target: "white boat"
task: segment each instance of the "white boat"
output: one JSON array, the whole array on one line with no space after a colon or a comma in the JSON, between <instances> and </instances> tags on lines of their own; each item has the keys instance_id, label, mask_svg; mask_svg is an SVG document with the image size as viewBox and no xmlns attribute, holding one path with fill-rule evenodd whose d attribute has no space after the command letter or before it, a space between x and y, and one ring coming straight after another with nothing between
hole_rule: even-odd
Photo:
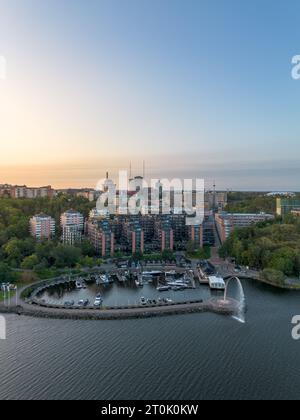
<instances>
[{"instance_id":1,"label":"white boat","mask_svg":"<svg viewBox=\"0 0 300 420\"><path fill-rule=\"evenodd\" d=\"M81 281L77 280L76 279L75 285L77 290L79 290L83 289L83 285Z\"/></svg>"},{"instance_id":2,"label":"white boat","mask_svg":"<svg viewBox=\"0 0 300 420\"><path fill-rule=\"evenodd\" d=\"M174 270L167 272L164 274L172 276L176 275L176 271Z\"/></svg>"},{"instance_id":3,"label":"white boat","mask_svg":"<svg viewBox=\"0 0 300 420\"><path fill-rule=\"evenodd\" d=\"M94 306L96 307L100 307L103 301L102 297L97 296L94 302Z\"/></svg>"},{"instance_id":4,"label":"white boat","mask_svg":"<svg viewBox=\"0 0 300 420\"><path fill-rule=\"evenodd\" d=\"M171 288L171 286L169 285L165 286L159 286L157 287L157 291L162 292L166 292L170 290Z\"/></svg>"},{"instance_id":5,"label":"white boat","mask_svg":"<svg viewBox=\"0 0 300 420\"><path fill-rule=\"evenodd\" d=\"M143 297L141 297L140 302L142 305L146 305L147 303L146 299Z\"/></svg>"},{"instance_id":6,"label":"white boat","mask_svg":"<svg viewBox=\"0 0 300 420\"><path fill-rule=\"evenodd\" d=\"M101 275L97 277L96 282L97 285L106 284L108 284L110 282L109 277L105 274L106 275Z\"/></svg>"},{"instance_id":7,"label":"white boat","mask_svg":"<svg viewBox=\"0 0 300 420\"><path fill-rule=\"evenodd\" d=\"M211 276L207 279L209 279L209 285L212 290L225 290L226 286L225 282L223 278L214 276Z\"/></svg>"},{"instance_id":8,"label":"white boat","mask_svg":"<svg viewBox=\"0 0 300 420\"><path fill-rule=\"evenodd\" d=\"M136 278L135 283L137 287L141 287L142 289L143 285L142 280L141 282L138 278L137 280Z\"/></svg>"},{"instance_id":9,"label":"white boat","mask_svg":"<svg viewBox=\"0 0 300 420\"><path fill-rule=\"evenodd\" d=\"M186 283L184 282L180 282L176 281L178 282L170 282L166 283L169 285L167 286L174 287L181 287L186 288L188 287Z\"/></svg>"}]
</instances>

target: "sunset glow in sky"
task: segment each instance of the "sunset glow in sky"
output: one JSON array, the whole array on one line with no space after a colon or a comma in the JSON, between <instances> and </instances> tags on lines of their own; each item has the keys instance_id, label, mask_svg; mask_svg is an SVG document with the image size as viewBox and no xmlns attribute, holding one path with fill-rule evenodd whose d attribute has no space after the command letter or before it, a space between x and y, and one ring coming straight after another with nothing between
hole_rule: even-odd
<instances>
[{"instance_id":1,"label":"sunset glow in sky","mask_svg":"<svg viewBox=\"0 0 300 420\"><path fill-rule=\"evenodd\" d=\"M250 189L300 190L300 82L291 78L291 58L300 53L299 34L300 3L296 0L285 1L257 0L245 3L239 0L42 0L0 0L0 55L7 59L7 80L0 80L0 183L26 183L30 185L51 184L55 187L93 187L108 169L113 175L119 169L128 168L130 160L136 173L141 173L143 158L147 163L148 176L204 176L210 185L215 177L219 188Z\"/></svg>"}]
</instances>

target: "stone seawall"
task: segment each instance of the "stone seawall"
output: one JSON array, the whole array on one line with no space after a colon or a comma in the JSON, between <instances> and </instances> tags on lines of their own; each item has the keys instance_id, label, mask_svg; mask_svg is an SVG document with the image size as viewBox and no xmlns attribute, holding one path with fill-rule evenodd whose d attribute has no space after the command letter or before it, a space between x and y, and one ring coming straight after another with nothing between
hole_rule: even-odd
<instances>
[{"instance_id":1,"label":"stone seawall","mask_svg":"<svg viewBox=\"0 0 300 420\"><path fill-rule=\"evenodd\" d=\"M190 304L180 304L168 306L128 309L92 310L64 309L46 308L35 305L21 305L17 307L5 307L0 304L0 313L13 313L21 316L29 316L41 318L68 319L75 320L110 320L131 319L148 318L152 317L174 315L205 312L210 310L210 305L206 303L194 303Z\"/></svg>"}]
</instances>

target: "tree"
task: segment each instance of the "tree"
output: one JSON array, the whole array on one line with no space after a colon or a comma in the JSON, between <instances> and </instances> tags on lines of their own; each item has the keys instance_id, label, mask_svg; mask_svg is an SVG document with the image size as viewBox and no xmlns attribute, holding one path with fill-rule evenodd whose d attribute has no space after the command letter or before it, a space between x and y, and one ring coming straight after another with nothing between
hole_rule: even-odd
<instances>
[{"instance_id":1,"label":"tree","mask_svg":"<svg viewBox=\"0 0 300 420\"><path fill-rule=\"evenodd\" d=\"M162 260L167 261L173 260L174 258L174 253L170 250L164 250L162 253Z\"/></svg>"},{"instance_id":2,"label":"tree","mask_svg":"<svg viewBox=\"0 0 300 420\"><path fill-rule=\"evenodd\" d=\"M281 220L277 219L271 222L258 224L249 228L241 229L236 229L225 242L220 250L220 255L226 257L230 256L235 258L239 264L252 266L261 269L271 269L290 277L298 277L300 270L300 220L293 217L288 217Z\"/></svg>"},{"instance_id":3,"label":"tree","mask_svg":"<svg viewBox=\"0 0 300 420\"><path fill-rule=\"evenodd\" d=\"M90 242L90 241L84 239L80 245L80 247L81 251L84 256L93 257L96 255L95 249L91 243Z\"/></svg>"},{"instance_id":4,"label":"tree","mask_svg":"<svg viewBox=\"0 0 300 420\"><path fill-rule=\"evenodd\" d=\"M21 265L21 268L25 270L26 269L32 270L33 268L39 264L39 260L36 254L34 254L32 255L24 258L24 259Z\"/></svg>"},{"instance_id":5,"label":"tree","mask_svg":"<svg viewBox=\"0 0 300 420\"><path fill-rule=\"evenodd\" d=\"M4 253L7 258L8 262L9 262L17 267L19 267L24 257L28 256L32 254L34 250L34 243L32 239L28 238L23 240L15 238L13 238L7 242L3 247L3 249Z\"/></svg>"},{"instance_id":6,"label":"tree","mask_svg":"<svg viewBox=\"0 0 300 420\"><path fill-rule=\"evenodd\" d=\"M39 260L40 261L45 260L43 261L47 261L47 265L50 266L54 264L55 263L55 259L53 255L56 246L55 242L51 241L43 241L45 242L37 243L35 248L35 252Z\"/></svg>"},{"instance_id":7,"label":"tree","mask_svg":"<svg viewBox=\"0 0 300 420\"><path fill-rule=\"evenodd\" d=\"M194 241L190 241L187 243L186 250L187 255L192 256L194 253L196 249L196 245Z\"/></svg>"},{"instance_id":8,"label":"tree","mask_svg":"<svg viewBox=\"0 0 300 420\"><path fill-rule=\"evenodd\" d=\"M13 283L17 278L17 274L13 272L13 270L6 264L1 262L0 265L0 282L3 283L3 282L8 283Z\"/></svg>"},{"instance_id":9,"label":"tree","mask_svg":"<svg viewBox=\"0 0 300 420\"><path fill-rule=\"evenodd\" d=\"M280 271L272 269L264 269L261 275L262 280L266 281L272 284L280 286L284 286L285 284L285 278L284 274Z\"/></svg>"},{"instance_id":10,"label":"tree","mask_svg":"<svg viewBox=\"0 0 300 420\"><path fill-rule=\"evenodd\" d=\"M87 267L91 268L95 266L95 262L94 258L87 256L83 256L85 257L80 258L78 263L77 266L83 267Z\"/></svg>"},{"instance_id":11,"label":"tree","mask_svg":"<svg viewBox=\"0 0 300 420\"><path fill-rule=\"evenodd\" d=\"M75 267L77 263L78 263L81 256L81 252L79 248L67 245L58 245L54 250L52 254L53 254L54 262L55 267L60 268L71 267Z\"/></svg>"}]
</instances>

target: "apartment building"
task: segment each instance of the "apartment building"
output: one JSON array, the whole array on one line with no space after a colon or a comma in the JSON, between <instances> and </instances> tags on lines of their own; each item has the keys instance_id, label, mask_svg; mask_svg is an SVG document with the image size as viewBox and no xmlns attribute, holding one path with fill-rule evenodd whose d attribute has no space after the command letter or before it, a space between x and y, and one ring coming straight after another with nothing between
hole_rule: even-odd
<instances>
[{"instance_id":1,"label":"apartment building","mask_svg":"<svg viewBox=\"0 0 300 420\"><path fill-rule=\"evenodd\" d=\"M196 225L194 226L189 226L187 227L188 233L188 240L193 242L198 246L201 248L202 248L204 243L203 240L203 226L201 225Z\"/></svg>"},{"instance_id":2,"label":"apartment building","mask_svg":"<svg viewBox=\"0 0 300 420\"><path fill-rule=\"evenodd\" d=\"M98 254L103 257L109 257L114 255L115 251L115 237L110 225L110 221L107 219L100 220L102 221L89 220L86 225L86 232L87 236L94 247L97 253Z\"/></svg>"},{"instance_id":3,"label":"apartment building","mask_svg":"<svg viewBox=\"0 0 300 420\"><path fill-rule=\"evenodd\" d=\"M274 215L263 213L246 214L238 213L229 213L223 212L215 215L215 220L218 233L222 243L229 237L234 228L245 228L263 221L273 220L275 219Z\"/></svg>"},{"instance_id":4,"label":"apartment building","mask_svg":"<svg viewBox=\"0 0 300 420\"><path fill-rule=\"evenodd\" d=\"M300 208L300 201L299 199L291 198L281 199L283 198L277 198L276 203L276 214L279 216L284 216L291 213L292 210Z\"/></svg>"},{"instance_id":5,"label":"apartment building","mask_svg":"<svg viewBox=\"0 0 300 420\"><path fill-rule=\"evenodd\" d=\"M84 218L82 214L74 210L69 210L61 215L60 221L62 232L62 241L64 244L73 245L77 243L81 242L84 226Z\"/></svg>"},{"instance_id":6,"label":"apartment building","mask_svg":"<svg viewBox=\"0 0 300 420\"><path fill-rule=\"evenodd\" d=\"M25 198L33 199L38 198L51 198L53 197L55 193L51 186L39 187L30 188L26 186L12 186L11 189L11 197L16 199Z\"/></svg>"},{"instance_id":7,"label":"apartment building","mask_svg":"<svg viewBox=\"0 0 300 420\"><path fill-rule=\"evenodd\" d=\"M138 219L133 219L132 221L128 220L124 222L123 227L123 231L124 237L126 240L127 247L128 251L132 253L132 254L139 253L144 253L145 245L145 237L143 229Z\"/></svg>"},{"instance_id":8,"label":"apartment building","mask_svg":"<svg viewBox=\"0 0 300 420\"><path fill-rule=\"evenodd\" d=\"M174 249L174 231L172 227L172 223L170 217L168 216L163 216L165 217L158 218L155 223L155 238L162 252L166 250L169 250L173 251Z\"/></svg>"},{"instance_id":9,"label":"apartment building","mask_svg":"<svg viewBox=\"0 0 300 420\"><path fill-rule=\"evenodd\" d=\"M55 236L55 220L50 216L44 214L41 214L34 216L31 218L29 223L30 227L30 232L32 236L33 237L37 240L39 241L43 240L50 239Z\"/></svg>"},{"instance_id":10,"label":"apartment building","mask_svg":"<svg viewBox=\"0 0 300 420\"><path fill-rule=\"evenodd\" d=\"M39 198L46 198L46 197L50 198L54 196L55 192L51 186L39 187L35 187L31 188L26 186L27 185L21 186L15 186L7 184L3 184L5 185L0 185L0 197L7 197L16 199L27 198L32 198L30 199Z\"/></svg>"}]
</instances>

